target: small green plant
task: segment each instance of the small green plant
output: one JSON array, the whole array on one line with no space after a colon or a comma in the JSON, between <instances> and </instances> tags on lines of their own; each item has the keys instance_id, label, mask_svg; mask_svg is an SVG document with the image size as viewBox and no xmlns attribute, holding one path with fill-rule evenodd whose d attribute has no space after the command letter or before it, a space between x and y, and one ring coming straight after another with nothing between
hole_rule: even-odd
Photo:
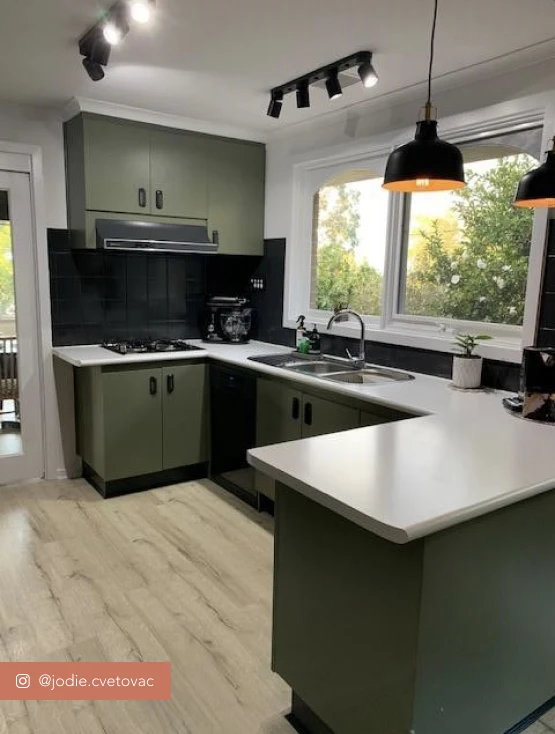
<instances>
[{"instance_id":1,"label":"small green plant","mask_svg":"<svg viewBox=\"0 0 555 734\"><path fill-rule=\"evenodd\" d=\"M480 341L490 340L492 337L484 334L480 335L474 335L461 333L456 335L455 344L455 348L461 351L463 356L468 357L472 357L475 349Z\"/></svg>"}]
</instances>

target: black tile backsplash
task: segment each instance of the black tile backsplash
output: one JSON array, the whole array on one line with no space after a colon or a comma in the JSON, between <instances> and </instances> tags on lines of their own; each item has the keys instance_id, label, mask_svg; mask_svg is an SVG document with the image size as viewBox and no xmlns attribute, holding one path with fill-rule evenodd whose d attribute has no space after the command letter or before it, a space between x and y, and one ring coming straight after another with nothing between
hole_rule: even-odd
<instances>
[{"instance_id":1,"label":"black tile backsplash","mask_svg":"<svg viewBox=\"0 0 555 734\"><path fill-rule=\"evenodd\" d=\"M206 296L214 295L249 295L255 312L252 337L259 340L294 347L296 331L282 327L286 244L284 239L266 239L264 257L119 253L100 251L72 251L69 247L69 233L64 230L48 230L52 303L53 343L57 346L100 342L105 339L143 337L198 338ZM447 378L451 376L452 354L367 341L366 358L369 362ZM518 390L519 366L485 359L483 377L484 386L513 391ZM544 318L538 340L538 344L555 346L555 321L555 300L544 297ZM359 348L356 340L338 336L322 335L323 352L344 356L346 347L352 352ZM254 277L263 278L265 291L251 291L250 279ZM545 280L555 284L555 269L550 267ZM550 244L555 260L555 235Z\"/></svg>"},{"instance_id":2,"label":"black tile backsplash","mask_svg":"<svg viewBox=\"0 0 555 734\"><path fill-rule=\"evenodd\" d=\"M69 233L64 230L49 230L48 235L52 307L53 342L56 346L87 343L99 343L105 339L143 337L164 338L198 338L207 284L206 256L192 255L117 253L98 251L70 250Z\"/></svg>"}]
</instances>

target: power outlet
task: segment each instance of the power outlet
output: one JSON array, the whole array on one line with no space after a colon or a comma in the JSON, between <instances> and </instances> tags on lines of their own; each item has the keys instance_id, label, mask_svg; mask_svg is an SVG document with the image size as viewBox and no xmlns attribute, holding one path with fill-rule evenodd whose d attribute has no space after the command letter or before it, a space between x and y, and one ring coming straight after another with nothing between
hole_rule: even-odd
<instances>
[{"instance_id":1,"label":"power outlet","mask_svg":"<svg viewBox=\"0 0 555 734\"><path fill-rule=\"evenodd\" d=\"M266 281L264 277L256 277L250 279L251 290L260 292L265 291L266 287Z\"/></svg>"}]
</instances>

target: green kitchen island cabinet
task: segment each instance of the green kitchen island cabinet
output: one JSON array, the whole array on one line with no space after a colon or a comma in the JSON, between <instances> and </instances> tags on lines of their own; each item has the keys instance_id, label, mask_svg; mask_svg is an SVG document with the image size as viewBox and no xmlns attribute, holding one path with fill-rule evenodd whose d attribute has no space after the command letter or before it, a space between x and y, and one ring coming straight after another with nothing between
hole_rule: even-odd
<instances>
[{"instance_id":1,"label":"green kitchen island cabinet","mask_svg":"<svg viewBox=\"0 0 555 734\"><path fill-rule=\"evenodd\" d=\"M106 497L172 482L206 476L208 456L208 423L209 419L206 364L188 361L183 363L147 363L136 366L110 366L78 368L76 372L76 415L78 452L84 463L84 475Z\"/></svg>"},{"instance_id":2,"label":"green kitchen island cabinet","mask_svg":"<svg viewBox=\"0 0 555 734\"><path fill-rule=\"evenodd\" d=\"M308 734L517 734L555 704L555 490L507 501L493 485L496 479L523 494L518 464L503 468L496 462L507 452L504 444L475 461L480 471L466 467L462 479L453 478L452 438L440 432L436 416L370 427L351 432L250 450L248 463L276 480L272 667L292 688L291 723ZM467 448L474 454L492 428L477 426ZM488 464L493 460L488 483L482 479Z\"/></svg>"}]
</instances>

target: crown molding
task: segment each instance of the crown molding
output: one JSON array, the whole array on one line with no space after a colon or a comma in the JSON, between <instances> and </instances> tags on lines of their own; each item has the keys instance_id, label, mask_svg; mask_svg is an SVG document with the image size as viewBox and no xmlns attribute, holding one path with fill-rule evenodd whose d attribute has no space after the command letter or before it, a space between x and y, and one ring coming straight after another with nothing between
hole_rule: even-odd
<instances>
[{"instance_id":1,"label":"crown molding","mask_svg":"<svg viewBox=\"0 0 555 734\"><path fill-rule=\"evenodd\" d=\"M218 136L258 142L266 142L268 137L265 133L255 130L222 123L178 116L146 109L74 96L63 109L63 120L66 121L83 112L87 112L177 129L198 132Z\"/></svg>"}]
</instances>

